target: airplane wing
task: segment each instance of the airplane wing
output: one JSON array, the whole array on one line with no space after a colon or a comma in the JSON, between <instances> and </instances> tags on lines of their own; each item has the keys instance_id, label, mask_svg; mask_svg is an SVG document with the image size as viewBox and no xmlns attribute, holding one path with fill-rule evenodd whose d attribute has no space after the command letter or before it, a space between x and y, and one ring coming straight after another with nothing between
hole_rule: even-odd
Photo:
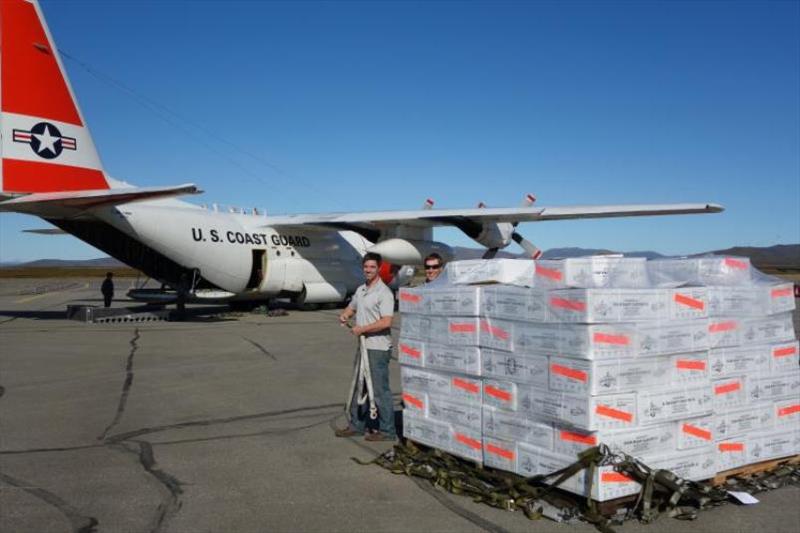
<instances>
[{"instance_id":1,"label":"airplane wing","mask_svg":"<svg viewBox=\"0 0 800 533\"><path fill-rule=\"evenodd\" d=\"M201 192L193 183L169 187L149 187L143 188L131 187L96 190L62 191L54 192L34 193L17 196L4 201L0 201L0 212L15 212L36 214L42 210L52 207L67 208L82 210L107 205L113 205L157 198L176 196L186 194L197 194Z\"/></svg>"},{"instance_id":2,"label":"airplane wing","mask_svg":"<svg viewBox=\"0 0 800 533\"><path fill-rule=\"evenodd\" d=\"M361 230L374 230L397 225L407 225L421 227L448 226L457 226L466 221L479 224L485 222L496 223L537 222L543 221L588 218L603 218L687 214L717 213L725 210L721 205L710 203L684 203L682 204L647 204L546 207L481 208L364 212L305 214L273 216L265 218L265 226L276 227L314 227Z\"/></svg>"}]
</instances>

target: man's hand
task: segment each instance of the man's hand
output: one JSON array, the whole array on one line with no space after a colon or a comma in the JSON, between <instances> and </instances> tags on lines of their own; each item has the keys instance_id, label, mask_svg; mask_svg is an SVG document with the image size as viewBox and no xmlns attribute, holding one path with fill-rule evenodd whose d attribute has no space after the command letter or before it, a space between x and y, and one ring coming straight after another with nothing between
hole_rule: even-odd
<instances>
[{"instance_id":1,"label":"man's hand","mask_svg":"<svg viewBox=\"0 0 800 533\"><path fill-rule=\"evenodd\" d=\"M357 337L363 334L363 328L359 326L355 326L351 328L351 333L355 336Z\"/></svg>"}]
</instances>

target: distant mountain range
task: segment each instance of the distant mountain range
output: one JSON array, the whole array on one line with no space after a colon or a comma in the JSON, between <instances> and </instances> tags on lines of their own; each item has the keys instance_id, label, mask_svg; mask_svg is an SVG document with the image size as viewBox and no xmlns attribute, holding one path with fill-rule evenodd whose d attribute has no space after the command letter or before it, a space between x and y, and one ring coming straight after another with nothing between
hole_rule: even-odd
<instances>
[{"instance_id":1,"label":"distant mountain range","mask_svg":"<svg viewBox=\"0 0 800 533\"><path fill-rule=\"evenodd\" d=\"M734 247L722 250L715 250L691 255L693 257L711 254L742 256L749 257L754 264L760 266L776 266L800 268L800 244L793 244L789 245L777 245L769 247ZM565 258L607 254L622 254L627 257L644 257L649 259L669 257L654 251L640 251L624 252L605 249L588 249L572 247L566 248L554 248L546 250L543 254L543 259ZM474 259L482 257L485 250L463 247L453 247L456 259ZM495 257L515 258L524 257L524 254L517 254L501 251Z\"/></svg>"},{"instance_id":2,"label":"distant mountain range","mask_svg":"<svg viewBox=\"0 0 800 533\"><path fill-rule=\"evenodd\" d=\"M767 247L735 247L722 250L714 250L693 256L712 254L744 256L749 257L754 264L760 266L775 266L800 268L800 244L792 244ZM111 268L124 267L124 264L110 257L105 257L89 260L73 260L45 259L21 263L0 263L0 267L31 268L68 268L82 267L91 268ZM650 259L666 256L657 252L647 251L620 252L606 249L589 249L570 247L572 248L555 248L545 251L543 255L545 259L576 257L591 255L620 253L629 257L644 257ZM453 247L455 257L460 260L481 258L486 250L466 247ZM525 257L521 254L514 254L501 250L496 257L513 258Z\"/></svg>"}]
</instances>

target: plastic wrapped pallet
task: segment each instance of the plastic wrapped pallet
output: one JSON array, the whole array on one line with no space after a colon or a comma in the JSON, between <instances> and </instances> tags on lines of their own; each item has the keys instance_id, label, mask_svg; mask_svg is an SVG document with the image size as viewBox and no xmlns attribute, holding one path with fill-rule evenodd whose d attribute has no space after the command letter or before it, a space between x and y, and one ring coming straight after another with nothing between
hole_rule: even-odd
<instances>
[{"instance_id":1,"label":"plastic wrapped pallet","mask_svg":"<svg viewBox=\"0 0 800 533\"><path fill-rule=\"evenodd\" d=\"M536 261L534 286L538 287L555 289L562 288L645 288L650 286L648 278L645 258L633 258L610 255L572 258L553 260L540 260Z\"/></svg>"}]
</instances>

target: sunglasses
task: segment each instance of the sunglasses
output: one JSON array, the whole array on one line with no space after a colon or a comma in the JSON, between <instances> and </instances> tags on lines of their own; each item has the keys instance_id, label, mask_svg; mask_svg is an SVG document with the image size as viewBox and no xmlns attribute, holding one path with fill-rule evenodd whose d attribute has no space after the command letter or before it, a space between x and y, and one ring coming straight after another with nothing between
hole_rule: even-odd
<instances>
[{"instance_id":1,"label":"sunglasses","mask_svg":"<svg viewBox=\"0 0 800 533\"><path fill-rule=\"evenodd\" d=\"M434 270L442 268L440 264L434 265L427 265L427 264L423 266L425 270Z\"/></svg>"}]
</instances>

